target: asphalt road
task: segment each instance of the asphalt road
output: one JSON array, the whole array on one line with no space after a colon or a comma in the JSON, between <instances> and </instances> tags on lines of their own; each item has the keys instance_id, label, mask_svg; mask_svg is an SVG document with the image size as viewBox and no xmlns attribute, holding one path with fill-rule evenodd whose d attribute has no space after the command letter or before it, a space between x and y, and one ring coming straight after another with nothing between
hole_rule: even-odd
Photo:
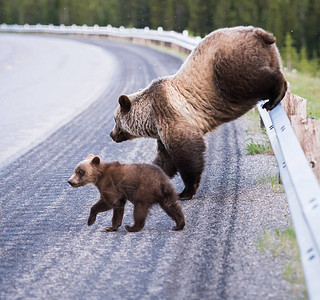
<instances>
[{"instance_id":1,"label":"asphalt road","mask_svg":"<svg viewBox=\"0 0 320 300\"><path fill-rule=\"evenodd\" d=\"M1 220L0 299L290 299L290 286L283 278L281 261L265 256L259 252L257 242L266 230L283 229L289 226L288 208L283 194L273 192L269 187L257 184L257 176L276 172L274 157L268 155L248 156L243 153L248 136L246 118L226 124L207 136L208 149L206 158L207 164L199 190L194 200L181 202L186 219L186 228L179 232L170 231L173 221L158 207L153 208L143 230L138 233L128 233L123 226L116 232L108 233L102 229L111 222L112 212L99 214L96 223L89 228L86 224L90 208L98 198L98 191L92 186L75 189L66 184L76 164L91 152L109 161L116 160L123 162L150 162L154 159L156 145L154 140L143 139L117 144L107 136L113 127L113 114L119 94L132 92L143 87L156 77L174 73L182 63L179 58L144 47L100 39L82 39L81 41L99 46L113 56L117 66L103 94L86 109L39 144L0 171ZM127 204L123 224L132 224L132 204ZM182 188L181 179L177 177L172 181L179 192Z\"/></svg>"},{"instance_id":2,"label":"asphalt road","mask_svg":"<svg viewBox=\"0 0 320 300\"><path fill-rule=\"evenodd\" d=\"M0 38L0 141L0 165L6 164L24 153L28 149L46 138L59 127L68 121L100 96L112 76L116 61L101 48L71 40L61 39L54 39L43 36L8 34L1 33Z\"/></svg>"}]
</instances>

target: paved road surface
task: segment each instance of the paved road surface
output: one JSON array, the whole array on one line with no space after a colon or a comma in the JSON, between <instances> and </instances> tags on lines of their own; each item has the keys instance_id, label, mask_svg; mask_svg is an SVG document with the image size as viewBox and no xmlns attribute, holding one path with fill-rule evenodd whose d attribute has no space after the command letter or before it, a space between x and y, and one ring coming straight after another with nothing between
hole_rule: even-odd
<instances>
[{"instance_id":1,"label":"paved road surface","mask_svg":"<svg viewBox=\"0 0 320 300\"><path fill-rule=\"evenodd\" d=\"M282 267L279 260L272 260L259 253L257 241L266 230L283 229L288 227L288 210L284 195L275 193L265 186L256 184L258 174L277 172L272 156L246 156L243 151L248 135L244 119L227 124L207 136L208 147L206 168L200 188L194 200L182 202L187 224L182 232L170 231L173 223L165 213L157 207L153 208L144 229L138 233L129 233L122 227L116 233L105 233L102 228L111 222L111 212L98 215L96 223L90 227L85 226L89 211L99 195L93 186L75 189L68 186L67 181L76 164L90 152L109 160L119 160L123 162L151 162L155 154L155 140L139 140L117 144L108 137L113 125L113 111L117 104L117 97L124 92L132 92L144 86L157 76L175 73L182 61L172 56L142 47L100 39L90 39L85 42L97 45L114 57L115 63L121 67L115 69L108 88L93 104L41 143L13 162L0 173L1 218L0 299L290 299L289 286L282 278ZM132 224L132 205L128 204L124 218L124 224ZM181 180L177 177L174 182L177 189L182 190Z\"/></svg>"},{"instance_id":2,"label":"paved road surface","mask_svg":"<svg viewBox=\"0 0 320 300\"><path fill-rule=\"evenodd\" d=\"M10 161L23 153L33 145L44 139L64 123L69 120L82 109L97 99L105 89L114 71L117 61L100 48L66 39L53 39L48 37L23 35L0 34L0 137L0 165Z\"/></svg>"}]
</instances>

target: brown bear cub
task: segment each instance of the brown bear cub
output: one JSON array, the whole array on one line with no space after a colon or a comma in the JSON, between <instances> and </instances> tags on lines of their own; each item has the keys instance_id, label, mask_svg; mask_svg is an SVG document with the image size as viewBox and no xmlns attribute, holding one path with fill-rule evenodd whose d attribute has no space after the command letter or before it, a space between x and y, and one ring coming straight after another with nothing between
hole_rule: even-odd
<instances>
[{"instance_id":1,"label":"brown bear cub","mask_svg":"<svg viewBox=\"0 0 320 300\"><path fill-rule=\"evenodd\" d=\"M171 230L182 230L185 225L184 215L178 202L178 197L168 178L165 174L159 167L148 164L121 164L118 162L102 162L98 156L90 154L85 160L79 163L68 182L72 187L79 187L90 183L96 186L100 193L100 199L92 206L88 220L88 226L92 225L95 221L98 213L113 209L112 227L105 227L106 231L115 231L121 226L124 212L124 207L127 200L133 203L134 207L133 218L134 216L134 226L125 226L126 230L130 232L138 232L144 227L146 218L150 207L155 204L159 204L162 209L177 223Z\"/></svg>"},{"instance_id":2,"label":"brown bear cub","mask_svg":"<svg viewBox=\"0 0 320 300\"><path fill-rule=\"evenodd\" d=\"M204 153L206 149L205 143L203 138L205 134L212 131L220 125L240 117L256 105L259 100L268 99L264 106L267 110L273 109L285 95L287 87L286 81L281 71L281 62L274 35L262 29L249 26L219 29L206 36L192 52L176 74L155 80L144 89L129 95L120 95L119 100L119 106L115 113L115 126L110 135L114 141L119 142L140 137L148 137L158 139L158 153L153 163L162 168L168 176L173 177L178 171L186 187L179 196L181 200L191 199L196 192L199 185L204 167Z\"/></svg>"}]
</instances>

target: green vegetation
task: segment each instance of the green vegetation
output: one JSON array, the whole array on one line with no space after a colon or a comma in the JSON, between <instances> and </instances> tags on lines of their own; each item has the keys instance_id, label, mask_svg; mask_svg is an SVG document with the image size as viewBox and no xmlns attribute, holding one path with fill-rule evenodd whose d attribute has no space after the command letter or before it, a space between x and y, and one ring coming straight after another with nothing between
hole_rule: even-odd
<instances>
[{"instance_id":1,"label":"green vegetation","mask_svg":"<svg viewBox=\"0 0 320 300\"><path fill-rule=\"evenodd\" d=\"M250 141L246 146L245 151L246 149L247 154L252 155L258 154L271 153L272 151L272 149L269 141L266 140L266 141L262 143L260 142L254 142L253 138L249 138L248 140Z\"/></svg>"},{"instance_id":2,"label":"green vegetation","mask_svg":"<svg viewBox=\"0 0 320 300\"><path fill-rule=\"evenodd\" d=\"M0 0L0 23L17 24L52 24L57 25L62 24L69 25L76 24L80 25L84 24L91 25L97 24L101 26L111 25L117 27L121 26L142 28L146 26L155 29L160 25L166 30L174 30L180 32L186 29L192 34L203 36L218 28L242 25L251 25L261 27L274 33L283 61L283 65L287 71L287 77L291 84L291 91L296 94L308 100L308 115L313 116L320 120L320 78L320 50L320 1L304 0L276 0L272 1L262 0L253 1L245 0L236 1L232 0L156 0L152 1L146 0L52 0Z\"/></svg>"},{"instance_id":3,"label":"green vegetation","mask_svg":"<svg viewBox=\"0 0 320 300\"><path fill-rule=\"evenodd\" d=\"M283 266L283 279L290 283L292 292L297 295L300 295L301 298L307 299L307 294L301 262L299 250L296 239L295 233L292 226L284 231L277 230L276 228L274 232L270 231L266 231L263 236L264 237L258 239L257 245L259 250L262 254L270 255L274 259L281 257L285 262Z\"/></svg>"},{"instance_id":4,"label":"green vegetation","mask_svg":"<svg viewBox=\"0 0 320 300\"><path fill-rule=\"evenodd\" d=\"M290 83L290 91L295 94L307 100L307 112L308 116L315 117L316 119L320 119L320 78L315 78L308 74L299 72L286 72L285 76Z\"/></svg>"},{"instance_id":5,"label":"green vegetation","mask_svg":"<svg viewBox=\"0 0 320 300\"><path fill-rule=\"evenodd\" d=\"M69 25L76 24L81 25L85 24L90 25L97 24L103 26L110 24L117 27L121 26L142 28L148 26L155 29L160 25L166 30L174 30L180 32L186 29L195 35L203 36L218 28L242 25L251 25L264 28L274 33L277 39L277 43L284 58L284 65L290 70L294 68L318 75L320 51L320 2L308 0L276 0L272 1L262 0L251 1L247 0L236 1L232 0L156 0L152 1L146 0L52 0L0 0L0 23L16 24L62 24Z\"/></svg>"},{"instance_id":6,"label":"green vegetation","mask_svg":"<svg viewBox=\"0 0 320 300\"><path fill-rule=\"evenodd\" d=\"M273 175L267 174L263 174L265 175L259 175L257 178L257 183L260 185L270 185L273 191L279 193L283 193L284 191L282 184L280 183L280 179L279 174Z\"/></svg>"}]
</instances>

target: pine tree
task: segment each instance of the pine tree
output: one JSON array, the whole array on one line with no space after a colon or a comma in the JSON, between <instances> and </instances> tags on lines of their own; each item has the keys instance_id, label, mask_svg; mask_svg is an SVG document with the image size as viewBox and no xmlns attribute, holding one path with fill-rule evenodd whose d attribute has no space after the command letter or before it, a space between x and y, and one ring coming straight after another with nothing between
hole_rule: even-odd
<instances>
[{"instance_id":1,"label":"pine tree","mask_svg":"<svg viewBox=\"0 0 320 300\"><path fill-rule=\"evenodd\" d=\"M312 74L311 65L308 60L307 56L307 52L306 47L302 47L300 53L299 70L300 71L304 73L307 73Z\"/></svg>"},{"instance_id":2,"label":"pine tree","mask_svg":"<svg viewBox=\"0 0 320 300\"><path fill-rule=\"evenodd\" d=\"M154 0L151 2L150 13L151 13L150 18L151 27L155 29L156 29L161 26L162 27L165 29L169 28L168 27L168 19L169 18L165 17L165 12L168 4L166 0Z\"/></svg>"},{"instance_id":3,"label":"pine tree","mask_svg":"<svg viewBox=\"0 0 320 300\"><path fill-rule=\"evenodd\" d=\"M288 33L286 34L285 43L285 47L283 47L282 52L282 58L284 62L284 64L288 70L289 71L298 66L299 59L298 56L297 52L294 46L293 47L294 42L290 33Z\"/></svg>"}]
</instances>

